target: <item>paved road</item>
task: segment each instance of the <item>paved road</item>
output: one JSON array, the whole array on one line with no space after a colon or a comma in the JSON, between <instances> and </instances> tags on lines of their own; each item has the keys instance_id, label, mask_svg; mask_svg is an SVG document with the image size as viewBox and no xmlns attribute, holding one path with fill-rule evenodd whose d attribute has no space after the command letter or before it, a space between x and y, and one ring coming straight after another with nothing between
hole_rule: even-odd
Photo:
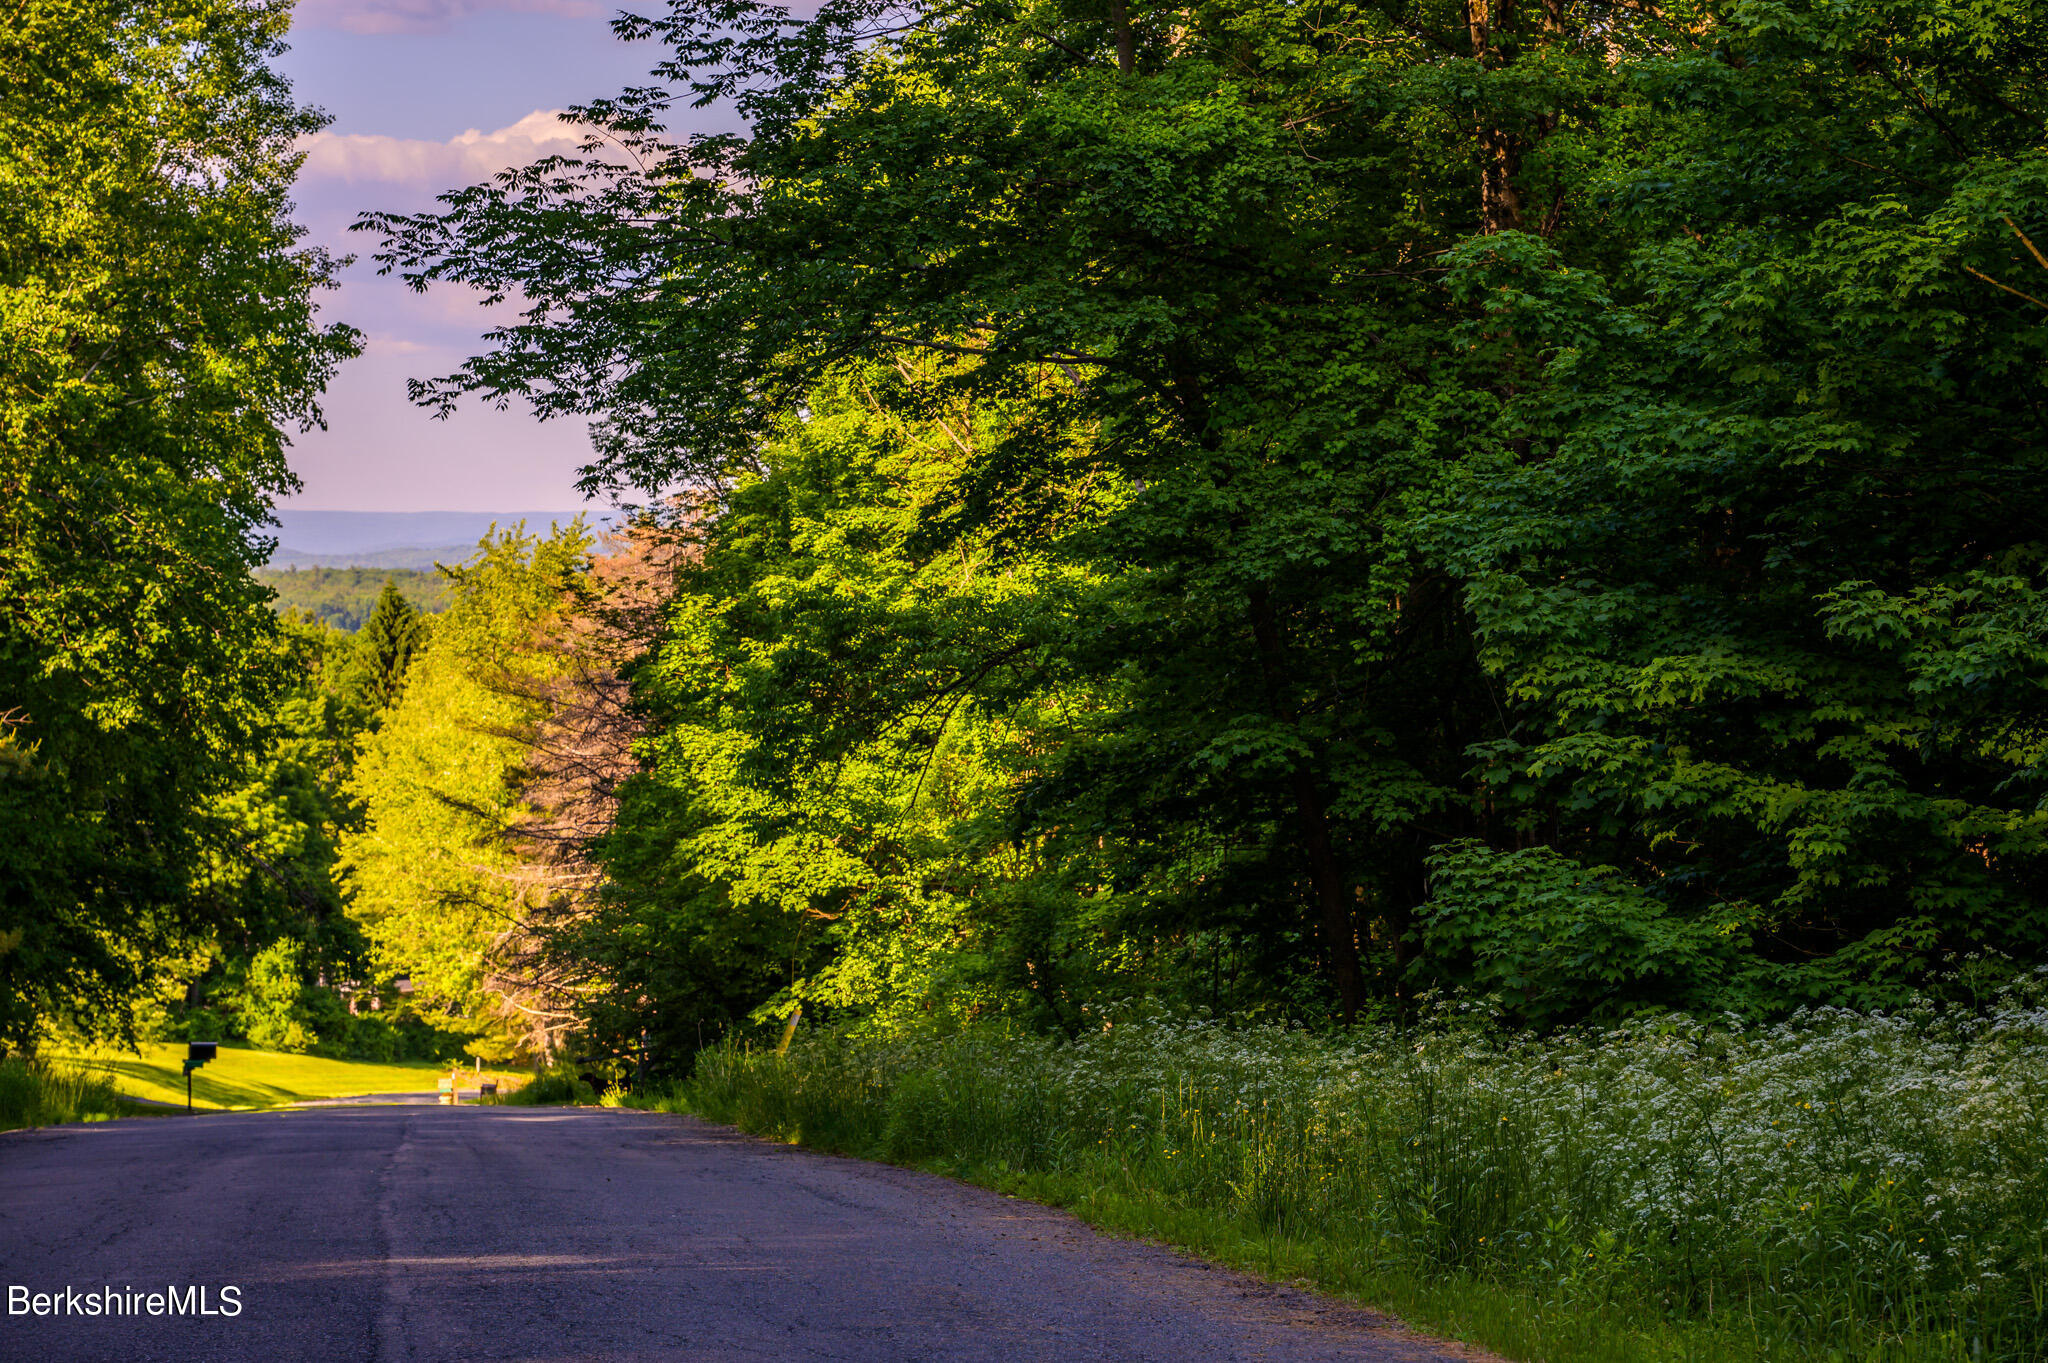
<instances>
[{"instance_id":1,"label":"paved road","mask_svg":"<svg viewBox=\"0 0 2048 1363\"><path fill-rule=\"evenodd\" d=\"M1371 1315L1191 1262L1160 1248L1100 1237L1064 1214L921 1174L788 1148L681 1118L613 1111L498 1108L360 1107L125 1121L0 1135L0 1287L43 1293L152 1290L239 1288L239 1315L0 1315L0 1359L52 1363L74 1360L702 1360L706 1361L1107 1360L1430 1363L1459 1355L1397 1334Z\"/></svg>"}]
</instances>

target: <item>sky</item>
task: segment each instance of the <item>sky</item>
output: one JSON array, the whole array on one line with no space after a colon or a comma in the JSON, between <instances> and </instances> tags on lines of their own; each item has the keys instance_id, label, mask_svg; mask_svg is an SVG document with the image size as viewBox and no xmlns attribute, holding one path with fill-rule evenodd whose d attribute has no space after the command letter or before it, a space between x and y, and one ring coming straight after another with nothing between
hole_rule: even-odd
<instances>
[{"instance_id":1,"label":"sky","mask_svg":"<svg viewBox=\"0 0 2048 1363\"><path fill-rule=\"evenodd\" d=\"M292 463L304 487L284 504L297 510L574 510L584 505L573 486L577 467L590 458L588 432L580 422L538 422L523 408L497 412L474 402L443 422L407 403L406 379L449 373L478 348L485 315L465 292L446 287L418 296L394 278L379 278L367 260L376 239L344 230L361 210L426 210L437 193L486 179L499 168L574 149L575 135L554 116L564 107L644 82L659 50L614 39L605 21L616 7L585 0L300 0L288 52L279 64L303 102L322 107L334 122L308 142L296 198L312 242L363 257L320 302L323 319L349 322L367 335L365 353L344 366L323 400L329 429L294 436Z\"/></svg>"}]
</instances>

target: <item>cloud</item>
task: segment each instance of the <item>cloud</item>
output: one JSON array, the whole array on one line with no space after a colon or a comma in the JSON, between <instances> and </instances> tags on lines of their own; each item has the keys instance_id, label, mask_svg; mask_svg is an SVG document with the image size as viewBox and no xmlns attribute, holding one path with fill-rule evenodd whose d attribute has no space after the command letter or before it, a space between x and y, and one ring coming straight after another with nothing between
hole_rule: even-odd
<instances>
[{"instance_id":1,"label":"cloud","mask_svg":"<svg viewBox=\"0 0 2048 1363\"><path fill-rule=\"evenodd\" d=\"M506 128L487 133L472 129L444 142L379 135L318 133L299 144L307 156L300 174L302 182L375 183L439 189L480 181L507 167L529 164L549 155L574 154L585 132L561 120L559 111L534 111Z\"/></svg>"},{"instance_id":2,"label":"cloud","mask_svg":"<svg viewBox=\"0 0 2048 1363\"><path fill-rule=\"evenodd\" d=\"M366 336L365 353L373 352L380 355L391 356L435 355L442 353L443 348L385 333L371 332Z\"/></svg>"},{"instance_id":3,"label":"cloud","mask_svg":"<svg viewBox=\"0 0 2048 1363\"><path fill-rule=\"evenodd\" d=\"M441 31L455 22L476 14L500 11L547 14L585 19L607 11L592 0L300 0L295 11L295 22L300 26L332 28L359 34L420 33Z\"/></svg>"}]
</instances>

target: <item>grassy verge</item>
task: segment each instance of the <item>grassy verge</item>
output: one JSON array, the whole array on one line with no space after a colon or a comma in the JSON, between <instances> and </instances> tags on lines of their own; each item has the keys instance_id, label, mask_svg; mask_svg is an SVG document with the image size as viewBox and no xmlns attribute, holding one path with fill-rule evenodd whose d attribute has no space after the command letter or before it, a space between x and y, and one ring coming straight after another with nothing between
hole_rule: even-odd
<instances>
[{"instance_id":1,"label":"grassy verge","mask_svg":"<svg viewBox=\"0 0 2048 1363\"><path fill-rule=\"evenodd\" d=\"M1018 1171L923 1159L916 1166L1031 1200L1064 1208L1104 1231L1162 1242L1273 1281L1307 1284L1395 1317L1417 1330L1450 1338L1528 1363L1744 1363L1791 1355L1744 1323L1645 1321L1639 1308L1622 1298L1533 1291L1523 1284L1455 1272L1424 1276L1358 1254L1341 1236L1297 1236L1224 1211L1183 1205L1155 1188L1116 1185L1115 1177ZM1888 1359L1894 1355L1883 1350L1824 1355L1829 1357Z\"/></svg>"},{"instance_id":2,"label":"grassy verge","mask_svg":"<svg viewBox=\"0 0 2048 1363\"><path fill-rule=\"evenodd\" d=\"M270 1052L223 1044L216 1059L193 1075L193 1106L205 1109L248 1110L310 1099L389 1093L433 1091L449 1066L434 1062L379 1063L339 1060L298 1054ZM121 1095L183 1105L187 1094L181 1065L187 1049L183 1043L144 1044L139 1053L108 1050L60 1054L58 1060L104 1080ZM497 1081L503 1090L522 1081L522 1074L490 1071L480 1077ZM464 1070L464 1084L473 1087L479 1076Z\"/></svg>"},{"instance_id":3,"label":"grassy verge","mask_svg":"<svg viewBox=\"0 0 2048 1363\"><path fill-rule=\"evenodd\" d=\"M0 1131L73 1122L88 1122L141 1114L147 1109L121 1096L107 1078L68 1065L41 1063L12 1058L0 1062Z\"/></svg>"},{"instance_id":4,"label":"grassy verge","mask_svg":"<svg viewBox=\"0 0 2048 1363\"><path fill-rule=\"evenodd\" d=\"M1535 1043L1468 1028L1330 1038L1199 1025L1128 1025L1069 1044L987 1030L910 1044L816 1040L782 1057L733 1049L705 1053L692 1080L662 1103L768 1136L928 1168L1063 1206L1108 1229L1155 1237L1279 1279L1302 1279L1509 1357L1553 1363L1730 1363L1763 1358L1879 1363L2048 1357L2048 1008L2016 998L1984 1014L1812 1014L1771 1029L1724 1031L1684 1022Z\"/></svg>"}]
</instances>

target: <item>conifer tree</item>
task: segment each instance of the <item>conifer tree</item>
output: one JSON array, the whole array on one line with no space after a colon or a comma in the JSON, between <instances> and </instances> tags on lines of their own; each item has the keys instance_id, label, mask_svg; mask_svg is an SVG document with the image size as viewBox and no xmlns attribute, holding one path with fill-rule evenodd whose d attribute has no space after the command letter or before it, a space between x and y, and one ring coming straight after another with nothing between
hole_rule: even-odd
<instances>
[{"instance_id":1,"label":"conifer tree","mask_svg":"<svg viewBox=\"0 0 2048 1363\"><path fill-rule=\"evenodd\" d=\"M358 671L357 689L365 703L382 710L395 702L402 688L406 668L423 640L423 625L418 611L391 580L387 580L374 610L358 637Z\"/></svg>"}]
</instances>

